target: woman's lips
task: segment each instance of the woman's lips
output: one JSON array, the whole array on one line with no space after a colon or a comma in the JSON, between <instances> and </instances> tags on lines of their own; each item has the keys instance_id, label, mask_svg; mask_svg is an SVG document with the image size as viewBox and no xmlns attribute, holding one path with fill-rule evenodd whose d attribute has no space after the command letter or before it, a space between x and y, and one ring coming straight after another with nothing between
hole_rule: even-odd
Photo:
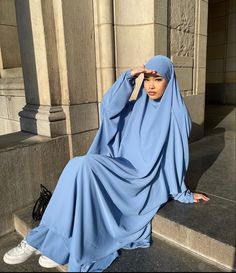
<instances>
[{"instance_id":1,"label":"woman's lips","mask_svg":"<svg viewBox=\"0 0 236 273\"><path fill-rule=\"evenodd\" d=\"M149 95L152 96L156 95L158 93L154 92L148 92Z\"/></svg>"}]
</instances>

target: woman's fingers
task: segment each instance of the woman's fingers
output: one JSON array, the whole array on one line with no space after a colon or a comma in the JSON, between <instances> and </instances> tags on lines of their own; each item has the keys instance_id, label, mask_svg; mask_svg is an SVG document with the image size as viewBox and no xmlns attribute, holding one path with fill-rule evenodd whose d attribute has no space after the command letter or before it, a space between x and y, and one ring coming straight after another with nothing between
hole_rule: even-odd
<instances>
[{"instance_id":1,"label":"woman's fingers","mask_svg":"<svg viewBox=\"0 0 236 273\"><path fill-rule=\"evenodd\" d=\"M142 73L144 73L145 69L143 66L141 67L135 68L131 70L131 72L132 76L136 76L136 77L140 75Z\"/></svg>"},{"instance_id":2,"label":"woman's fingers","mask_svg":"<svg viewBox=\"0 0 236 273\"><path fill-rule=\"evenodd\" d=\"M210 198L204 195L202 197L203 200L208 201Z\"/></svg>"},{"instance_id":3,"label":"woman's fingers","mask_svg":"<svg viewBox=\"0 0 236 273\"><path fill-rule=\"evenodd\" d=\"M194 193L194 200L198 201L201 200L208 201L209 199L206 195L197 193Z\"/></svg>"},{"instance_id":4,"label":"woman's fingers","mask_svg":"<svg viewBox=\"0 0 236 273\"><path fill-rule=\"evenodd\" d=\"M201 200L206 201L210 200L210 198L203 194L198 193L194 193L194 202L199 203L200 201Z\"/></svg>"},{"instance_id":5,"label":"woman's fingers","mask_svg":"<svg viewBox=\"0 0 236 273\"><path fill-rule=\"evenodd\" d=\"M149 74L156 74L156 71L154 70L149 69L145 68L144 73Z\"/></svg>"},{"instance_id":6,"label":"woman's fingers","mask_svg":"<svg viewBox=\"0 0 236 273\"><path fill-rule=\"evenodd\" d=\"M144 64L140 67L136 68L135 68L131 70L131 72L132 76L136 76L136 77L143 73L150 74L156 74L156 71L154 70L147 69Z\"/></svg>"}]
</instances>

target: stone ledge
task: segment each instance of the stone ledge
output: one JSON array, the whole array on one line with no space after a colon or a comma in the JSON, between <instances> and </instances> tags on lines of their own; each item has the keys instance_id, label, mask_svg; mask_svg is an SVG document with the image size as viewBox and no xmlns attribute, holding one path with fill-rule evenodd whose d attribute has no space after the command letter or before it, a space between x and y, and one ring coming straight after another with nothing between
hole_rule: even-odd
<instances>
[{"instance_id":1,"label":"stone ledge","mask_svg":"<svg viewBox=\"0 0 236 273\"><path fill-rule=\"evenodd\" d=\"M57 180L66 164L70 158L69 147L69 141L68 136L53 138L49 138L21 132L0 136L0 160L1 164L0 175L1 186L0 191L0 197L1 201L0 212L1 217L0 226L0 236L1 236L13 230L14 228L12 216L14 211L27 206L37 198L40 190L40 184L45 185L50 190L54 189Z\"/></svg>"},{"instance_id":2,"label":"stone ledge","mask_svg":"<svg viewBox=\"0 0 236 273\"><path fill-rule=\"evenodd\" d=\"M23 79L23 74L22 67L18 67L16 68L4 69L0 69L0 73L2 78L15 78L22 77Z\"/></svg>"},{"instance_id":3,"label":"stone ledge","mask_svg":"<svg viewBox=\"0 0 236 273\"><path fill-rule=\"evenodd\" d=\"M236 261L235 257L236 249L236 215L235 208L236 204L235 187L235 158L234 153L235 141L235 107L231 106L207 105L205 113L205 136L199 140L190 144L190 158L188 170L185 181L187 185L192 192L201 192L207 194L211 199L207 202L201 202L198 204L186 204L175 201L168 202L158 213L153 221L153 231L164 238L174 242L196 253L209 259L216 264L224 266L231 270L236 270Z\"/></svg>"},{"instance_id":4,"label":"stone ledge","mask_svg":"<svg viewBox=\"0 0 236 273\"><path fill-rule=\"evenodd\" d=\"M1 152L18 148L31 145L38 144L43 142L47 142L51 140L51 138L49 137L42 136L29 133L20 131L18 132L2 135L0 137L0 152Z\"/></svg>"},{"instance_id":5,"label":"stone ledge","mask_svg":"<svg viewBox=\"0 0 236 273\"><path fill-rule=\"evenodd\" d=\"M23 90L24 88L24 82L23 78L19 77L20 78L0 78L0 90Z\"/></svg>"},{"instance_id":6,"label":"stone ledge","mask_svg":"<svg viewBox=\"0 0 236 273\"><path fill-rule=\"evenodd\" d=\"M4 96L19 97L25 97L25 93L24 89L9 89L3 90L5 89L0 89L0 96Z\"/></svg>"},{"instance_id":7,"label":"stone ledge","mask_svg":"<svg viewBox=\"0 0 236 273\"><path fill-rule=\"evenodd\" d=\"M229 213L226 221L225 217L222 218L222 214L226 214L228 210L227 206L223 203L221 207L219 200L217 205L216 203L216 199L211 196L212 205L210 203L202 204L182 204L177 201L173 201L166 204L158 213L154 218L152 224L153 232L154 236L160 236L169 241L181 246L194 253L208 259L218 266L222 266L227 268L230 270L236 270L235 251L235 236L230 224L230 218L234 216ZM211 208L207 210L206 206L211 206ZM221 221L222 223L217 223L217 221ZM217 215L219 209L219 214L218 218ZM217 212L215 207L218 207Z\"/></svg>"}]
</instances>

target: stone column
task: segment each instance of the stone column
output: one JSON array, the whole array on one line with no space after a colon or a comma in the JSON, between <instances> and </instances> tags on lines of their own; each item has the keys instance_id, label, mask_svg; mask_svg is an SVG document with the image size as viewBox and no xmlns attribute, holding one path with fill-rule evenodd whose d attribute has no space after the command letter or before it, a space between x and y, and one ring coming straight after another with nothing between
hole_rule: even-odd
<instances>
[{"instance_id":1,"label":"stone column","mask_svg":"<svg viewBox=\"0 0 236 273\"><path fill-rule=\"evenodd\" d=\"M114 29L113 2L113 0L93 0L94 10L94 17L95 35L96 57L97 76L98 100L100 102L104 93L111 87L115 80L115 52Z\"/></svg>"},{"instance_id":2,"label":"stone column","mask_svg":"<svg viewBox=\"0 0 236 273\"><path fill-rule=\"evenodd\" d=\"M66 134L66 130L65 115L61 106L61 97L59 75L59 70L57 56L57 51L55 35L55 28L52 1L38 0L27 0L23 1L15 1L18 30L21 54L26 100L26 105L19 114L20 118L21 130L30 132L41 135L53 137L60 135Z\"/></svg>"},{"instance_id":3,"label":"stone column","mask_svg":"<svg viewBox=\"0 0 236 273\"><path fill-rule=\"evenodd\" d=\"M186 96L186 101L188 104L192 118L193 123L193 127L191 136L190 141L196 140L204 135L205 109L206 83L206 63L207 43L208 13L208 1L203 0L195 1L195 19L194 42L194 48L193 71L193 81L192 94Z\"/></svg>"},{"instance_id":4,"label":"stone column","mask_svg":"<svg viewBox=\"0 0 236 273\"><path fill-rule=\"evenodd\" d=\"M194 64L193 85L193 94L205 96L206 74L206 62L207 42L207 38L208 16L208 2L207 2L203 0L200 0L196 1L196 7L195 16L196 20L195 25L195 38L194 49L195 47L194 56Z\"/></svg>"},{"instance_id":5,"label":"stone column","mask_svg":"<svg viewBox=\"0 0 236 273\"><path fill-rule=\"evenodd\" d=\"M155 54L155 10L154 8L155 4L155 0L145 0L141 1L131 0L127 1L125 0L114 0L115 43L116 75L120 75L123 71L135 67L140 66L146 62L150 58ZM140 76L133 94L131 98L136 98L137 93L139 89L142 78Z\"/></svg>"},{"instance_id":6,"label":"stone column","mask_svg":"<svg viewBox=\"0 0 236 273\"><path fill-rule=\"evenodd\" d=\"M69 0L26 0L24 1L16 1L16 5L22 60L23 71L25 83L27 104L21 113L22 130L53 137L65 134L69 135L71 156L85 152L93 138L98 126L96 83L93 10L92 7L92 0Z\"/></svg>"},{"instance_id":7,"label":"stone column","mask_svg":"<svg viewBox=\"0 0 236 273\"><path fill-rule=\"evenodd\" d=\"M93 12L93 4L92 0L53 0L55 22L59 70L60 78L62 107L66 115L66 131L69 136L71 156L86 153L94 137L98 127L97 85L96 78L96 66L95 43L94 23Z\"/></svg>"},{"instance_id":8,"label":"stone column","mask_svg":"<svg viewBox=\"0 0 236 273\"><path fill-rule=\"evenodd\" d=\"M154 0L154 51L154 55L159 55L159 54L163 55L170 56L170 53L168 45L170 44L170 37L168 34L168 24L169 16L168 18L169 11L169 7L168 5L169 1L158 0Z\"/></svg>"}]
</instances>

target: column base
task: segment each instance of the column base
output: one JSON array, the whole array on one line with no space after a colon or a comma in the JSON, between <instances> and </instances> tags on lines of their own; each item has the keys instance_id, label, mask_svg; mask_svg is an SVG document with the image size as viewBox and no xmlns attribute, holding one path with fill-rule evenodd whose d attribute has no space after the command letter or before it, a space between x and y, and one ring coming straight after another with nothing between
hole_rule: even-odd
<instances>
[{"instance_id":1,"label":"column base","mask_svg":"<svg viewBox=\"0 0 236 273\"><path fill-rule=\"evenodd\" d=\"M66 117L64 112L61 106L46 106L30 105L26 105L20 113L19 111L21 130L44 136L53 137L59 136L67 134L66 129Z\"/></svg>"}]
</instances>

